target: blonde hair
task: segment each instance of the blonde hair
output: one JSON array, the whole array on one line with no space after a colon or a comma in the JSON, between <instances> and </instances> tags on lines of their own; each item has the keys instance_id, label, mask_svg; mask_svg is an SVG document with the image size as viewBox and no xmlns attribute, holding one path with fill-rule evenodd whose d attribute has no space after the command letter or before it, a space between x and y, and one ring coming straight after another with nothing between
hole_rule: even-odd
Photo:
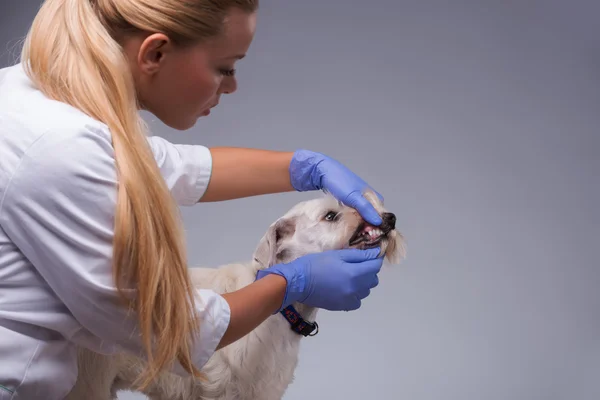
<instances>
[{"instance_id":1,"label":"blonde hair","mask_svg":"<svg viewBox=\"0 0 600 400\"><path fill-rule=\"evenodd\" d=\"M178 207L170 193L151 151L146 136L146 128L140 115L134 80L120 42L127 34L145 32L163 32L177 45L191 44L219 34L228 10L234 6L251 13L258 8L258 0L46 0L42 5L25 39L21 60L29 77L46 96L69 104L107 125L111 131L119 177L113 257L113 274L119 293L123 294L124 284L130 284L137 288L137 295L130 303L137 313L144 346L148 355L148 366L141 387L145 387L168 363L178 359L184 369L198 377L202 377L191 358L193 339L198 334L199 324L195 309L195 294L188 275L185 245Z\"/></svg>"}]
</instances>

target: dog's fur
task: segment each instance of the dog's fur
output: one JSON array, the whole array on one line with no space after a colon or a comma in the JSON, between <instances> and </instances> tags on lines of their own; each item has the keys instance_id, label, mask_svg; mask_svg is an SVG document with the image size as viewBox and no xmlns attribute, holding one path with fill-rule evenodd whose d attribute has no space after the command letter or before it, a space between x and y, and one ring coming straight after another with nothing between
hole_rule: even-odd
<instances>
[{"instance_id":1,"label":"dog's fur","mask_svg":"<svg viewBox=\"0 0 600 400\"><path fill-rule=\"evenodd\" d=\"M181 377L164 371L144 392L151 400L280 400L293 378L298 359L299 346L303 336L291 330L289 322L279 313L271 316L248 335L214 353L202 370L208 381ZM327 195L323 197L299 203L271 225L260 241L251 260L245 263L233 263L216 268L191 268L190 273L195 287L210 289L223 293L235 291L253 282L258 270L279 263L286 263L306 254L352 247L362 248L361 244L350 246L351 237L366 223L357 212ZM102 400L115 399L118 390L136 390L133 384L143 368L143 361L129 354L101 355L82 348L79 351L79 376L77 382L66 400ZM402 235L395 230L395 217L385 211L378 197L369 191L366 196L380 214L392 220L390 230L379 244L388 262L399 263L404 254L404 243ZM313 321L318 310L299 304L293 305L306 321Z\"/></svg>"}]
</instances>

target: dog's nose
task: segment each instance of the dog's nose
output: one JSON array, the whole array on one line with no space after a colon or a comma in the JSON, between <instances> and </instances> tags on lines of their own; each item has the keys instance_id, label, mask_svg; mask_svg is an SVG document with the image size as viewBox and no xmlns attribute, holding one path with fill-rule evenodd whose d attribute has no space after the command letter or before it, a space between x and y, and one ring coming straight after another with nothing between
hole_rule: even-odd
<instances>
[{"instance_id":1,"label":"dog's nose","mask_svg":"<svg viewBox=\"0 0 600 400\"><path fill-rule=\"evenodd\" d=\"M392 230L395 229L396 219L396 217L394 213L383 213L382 215L382 219L385 225L390 226L388 227Z\"/></svg>"}]
</instances>

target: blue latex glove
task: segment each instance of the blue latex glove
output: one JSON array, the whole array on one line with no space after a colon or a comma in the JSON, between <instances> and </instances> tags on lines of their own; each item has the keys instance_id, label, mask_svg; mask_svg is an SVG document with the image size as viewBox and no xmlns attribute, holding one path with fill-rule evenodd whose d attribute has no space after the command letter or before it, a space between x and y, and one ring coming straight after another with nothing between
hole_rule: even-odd
<instances>
[{"instance_id":1,"label":"blue latex glove","mask_svg":"<svg viewBox=\"0 0 600 400\"><path fill-rule=\"evenodd\" d=\"M378 227L382 222L381 218L374 208L363 196L363 191L371 186L339 162L323 154L306 150L297 150L294 154L289 168L292 187L297 191L322 190L329 193L344 204L357 210L366 221ZM383 197L376 190L375 192L383 202Z\"/></svg>"},{"instance_id":2,"label":"blue latex glove","mask_svg":"<svg viewBox=\"0 0 600 400\"><path fill-rule=\"evenodd\" d=\"M378 275L384 259L379 256L380 248L374 248L365 250L353 249L334 250L306 255L288 263L277 264L269 268L257 271L257 280L269 274L276 274L284 277L287 281L285 297L279 311L295 302L333 311L343 310L348 311L358 309L361 305L361 301L370 294L370 290L379 284Z\"/></svg>"}]
</instances>

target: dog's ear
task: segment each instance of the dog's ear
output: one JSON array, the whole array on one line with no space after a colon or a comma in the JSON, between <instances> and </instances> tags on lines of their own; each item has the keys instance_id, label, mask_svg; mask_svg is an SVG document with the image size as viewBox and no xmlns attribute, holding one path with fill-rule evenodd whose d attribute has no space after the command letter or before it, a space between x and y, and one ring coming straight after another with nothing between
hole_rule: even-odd
<instances>
[{"instance_id":1,"label":"dog's ear","mask_svg":"<svg viewBox=\"0 0 600 400\"><path fill-rule=\"evenodd\" d=\"M285 239L294 235L296 226L295 220L291 218L281 218L271 225L260 241L253 255L255 261L259 263L264 268L268 268L275 264L278 257L278 253L280 249L281 242Z\"/></svg>"}]
</instances>

